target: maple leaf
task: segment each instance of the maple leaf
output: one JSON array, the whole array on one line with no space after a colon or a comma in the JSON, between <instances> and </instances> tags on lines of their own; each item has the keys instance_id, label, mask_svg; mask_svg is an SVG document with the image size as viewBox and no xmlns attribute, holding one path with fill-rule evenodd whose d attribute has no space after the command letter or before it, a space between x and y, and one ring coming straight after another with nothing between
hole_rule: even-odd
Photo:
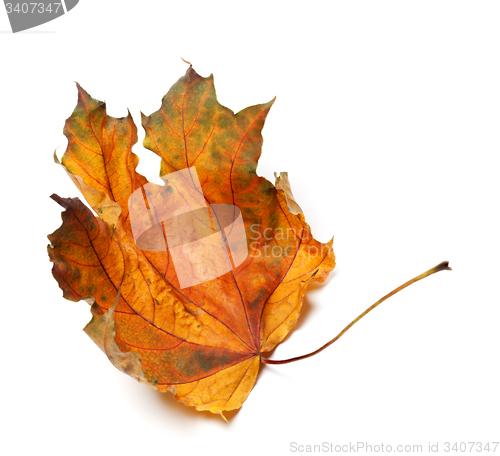
<instances>
[{"instance_id":1,"label":"maple leaf","mask_svg":"<svg viewBox=\"0 0 500 456\"><path fill-rule=\"evenodd\" d=\"M55 161L63 167L95 212L97 217L77 198L51 197L64 208L62 226L49 236L48 252L53 265L52 271L67 300L91 302L92 320L84 329L118 369L160 391L172 391L177 399L197 409L220 414L241 407L255 384L260 363L283 364L313 356L331 345L358 321L388 298L411 284L439 271L450 269L446 261L402 285L375 303L343 329L338 335L314 352L285 360L269 360L261 355L271 350L287 336L297 322L306 288L311 281L324 281L336 264L331 242L321 243L315 240L293 195L287 173L280 173L274 185L255 173L262 145L261 130L273 101L247 108L236 114L218 103L212 77L202 78L191 67L163 98L161 109L149 116L142 116L142 124L146 131L144 146L160 156L163 187L151 183L136 171L138 159L131 149L137 141L137 132L131 116L116 118L107 115L105 104L92 98L78 85L78 105L65 124L68 147L61 161L54 155Z\"/></svg>"},{"instance_id":2,"label":"maple leaf","mask_svg":"<svg viewBox=\"0 0 500 456\"><path fill-rule=\"evenodd\" d=\"M212 77L202 78L191 67L163 98L161 108L150 116L141 116L146 133L144 146L161 157L161 175L166 185L158 188L135 171L139 160L131 148L137 141L137 132L131 116L116 118L107 115L105 104L92 98L78 85L78 104L65 126L68 145L61 164L94 210L97 217L77 198L51 197L64 208L62 226L49 236L49 254L54 274L66 299L91 302L93 318L85 330L119 369L161 391L171 390L177 399L197 409L220 413L239 408L254 386L263 353L271 350L287 336L297 322L307 285L313 281L324 281L335 265L332 243L320 243L313 238L300 208L293 197L286 172L277 177L276 186L255 173L262 145L261 130L273 101L247 108L236 114L218 103ZM188 267L179 268L177 249L187 250L169 234L181 232L181 238L192 242L198 232L194 222L200 222L200 212L193 209L191 219L177 217L176 226L170 226L162 205L167 199L171 207L181 203L174 198L200 199L199 194L207 204L197 203L207 216L204 235L222 233L231 261L224 273L206 280L214 268L216 250L212 245L195 242L198 250L190 252ZM229 230L212 226L224 206L233 208ZM176 192L170 175L192 182L190 192ZM242 220L244 240L238 238L237 220ZM155 211L154 219L149 226L146 215Z\"/></svg>"}]
</instances>

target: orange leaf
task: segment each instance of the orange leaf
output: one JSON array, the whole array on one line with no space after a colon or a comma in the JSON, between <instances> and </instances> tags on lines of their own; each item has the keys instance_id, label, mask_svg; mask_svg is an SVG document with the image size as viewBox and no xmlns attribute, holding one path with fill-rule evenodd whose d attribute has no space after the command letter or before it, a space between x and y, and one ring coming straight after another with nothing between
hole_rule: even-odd
<instances>
[{"instance_id":1,"label":"orange leaf","mask_svg":"<svg viewBox=\"0 0 500 456\"><path fill-rule=\"evenodd\" d=\"M136 128L130 115L119 120L107 115L105 104L92 98L78 85L78 105L66 124L64 132L69 142L61 163L96 213L97 217L78 199L51 197L64 208L62 226L50 235L49 255L53 265L53 274L67 299L92 301L93 320L87 330L118 368L162 391L171 390L179 400L198 409L218 413L239 408L253 388L263 352L270 351L287 336L296 323L308 282L324 281L335 264L331 241L325 245L314 240L300 208L293 197L287 175L282 173L275 186L255 173L262 145L261 130L273 101L247 108L236 114L218 103L212 79L200 77L191 67L165 96L158 111L141 119L147 134L143 145L162 158L160 173L165 186L153 185L135 171L139 159L132 153L132 146L137 140Z\"/></svg>"}]
</instances>

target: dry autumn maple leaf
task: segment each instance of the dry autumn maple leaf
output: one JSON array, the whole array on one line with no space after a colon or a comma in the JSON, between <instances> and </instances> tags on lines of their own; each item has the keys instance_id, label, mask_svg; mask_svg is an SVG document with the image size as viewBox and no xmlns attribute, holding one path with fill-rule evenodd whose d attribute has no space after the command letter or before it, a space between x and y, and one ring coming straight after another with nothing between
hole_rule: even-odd
<instances>
[{"instance_id":1,"label":"dry autumn maple leaf","mask_svg":"<svg viewBox=\"0 0 500 456\"><path fill-rule=\"evenodd\" d=\"M131 149L138 139L132 117L116 118L107 115L105 104L92 98L78 85L78 105L64 126L69 145L60 162L96 213L97 217L77 198L51 197L65 208L62 226L50 235L49 255L53 265L53 274L67 299L90 301L93 318L85 330L119 369L161 391L171 390L177 399L197 409L220 413L239 408L254 386L260 363L282 363L263 358L262 353L270 351L285 338L297 321L307 285L312 281L324 281L335 265L332 242L323 244L313 238L299 206L294 200L286 172L277 177L275 186L255 173L262 143L261 130L273 101L247 108L236 114L218 103L212 77L202 78L191 67L165 96L158 111L141 119L147 134L143 145L162 157L160 174L165 182L163 187L152 184L135 171L139 160ZM216 262L218 252L229 259L225 264ZM188 258L187 266L179 267L181 255ZM425 275L447 268L444 262ZM220 208L230 208L226 222Z\"/></svg>"}]
</instances>

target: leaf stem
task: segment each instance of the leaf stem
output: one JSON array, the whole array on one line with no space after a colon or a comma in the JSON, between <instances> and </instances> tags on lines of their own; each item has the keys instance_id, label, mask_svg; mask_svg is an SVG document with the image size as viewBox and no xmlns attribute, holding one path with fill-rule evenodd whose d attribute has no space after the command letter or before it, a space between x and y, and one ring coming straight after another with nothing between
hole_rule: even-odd
<instances>
[{"instance_id":1,"label":"leaf stem","mask_svg":"<svg viewBox=\"0 0 500 456\"><path fill-rule=\"evenodd\" d=\"M445 261L432 268L420 275L410 280L392 291L367 309L344 328L340 333L327 343L318 349L308 354L283 360L272 360L261 357L261 361L266 364L285 364L304 359L315 355L327 348L335 342L357 322L366 315L387 299L412 284L442 270L451 270L447 261Z\"/></svg>"}]
</instances>

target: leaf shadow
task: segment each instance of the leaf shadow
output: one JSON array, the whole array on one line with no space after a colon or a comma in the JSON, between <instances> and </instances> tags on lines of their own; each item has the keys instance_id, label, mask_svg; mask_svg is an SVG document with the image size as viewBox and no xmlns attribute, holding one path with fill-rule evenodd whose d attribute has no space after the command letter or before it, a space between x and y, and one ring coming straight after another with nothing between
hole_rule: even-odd
<instances>
[{"instance_id":1,"label":"leaf shadow","mask_svg":"<svg viewBox=\"0 0 500 456\"><path fill-rule=\"evenodd\" d=\"M154 389L153 393L158 397L160 402L171 411L190 420L191 421L195 419L204 421L207 420L220 423L225 426L231 425L232 420L238 413L242 409L224 412L224 415L228 422L225 422L222 416L206 411L201 412L196 410L194 407L186 405L176 400L173 394L169 392L161 392Z\"/></svg>"},{"instance_id":2,"label":"leaf shadow","mask_svg":"<svg viewBox=\"0 0 500 456\"><path fill-rule=\"evenodd\" d=\"M334 279L338 272L334 269L329 275L326 281L321 283L317 282L313 282L308 285L306 292L304 295L302 307L296 324L293 329L289 334L300 328L314 310L317 305L313 303L311 299L315 292L322 289L330 283ZM287 336L284 340L288 339L288 334Z\"/></svg>"}]
</instances>

